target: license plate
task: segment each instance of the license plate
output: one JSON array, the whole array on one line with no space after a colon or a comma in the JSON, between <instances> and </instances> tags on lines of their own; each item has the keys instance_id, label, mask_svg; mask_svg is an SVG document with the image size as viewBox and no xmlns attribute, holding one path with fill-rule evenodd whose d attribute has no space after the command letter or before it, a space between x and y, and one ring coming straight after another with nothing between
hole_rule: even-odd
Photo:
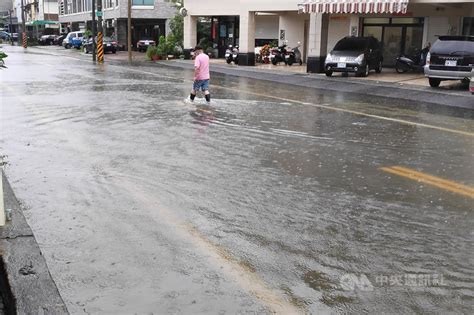
<instances>
[{"instance_id":1,"label":"license plate","mask_svg":"<svg viewBox=\"0 0 474 315\"><path fill-rule=\"evenodd\" d=\"M457 61L455 60L446 60L445 62L445 66L457 66Z\"/></svg>"},{"instance_id":2,"label":"license plate","mask_svg":"<svg viewBox=\"0 0 474 315\"><path fill-rule=\"evenodd\" d=\"M234 53L233 58L237 58L237 54L236 56Z\"/></svg>"},{"instance_id":3,"label":"license plate","mask_svg":"<svg viewBox=\"0 0 474 315\"><path fill-rule=\"evenodd\" d=\"M110 47L111 45L112 44L107 44L107 47Z\"/></svg>"},{"instance_id":4,"label":"license plate","mask_svg":"<svg viewBox=\"0 0 474 315\"><path fill-rule=\"evenodd\" d=\"M346 68L346 63L337 63L337 68Z\"/></svg>"},{"instance_id":5,"label":"license plate","mask_svg":"<svg viewBox=\"0 0 474 315\"><path fill-rule=\"evenodd\" d=\"M288 59L290 56L289 55L285 55L285 59Z\"/></svg>"},{"instance_id":6,"label":"license plate","mask_svg":"<svg viewBox=\"0 0 474 315\"><path fill-rule=\"evenodd\" d=\"M225 56L227 59L230 55L231 54L225 54Z\"/></svg>"}]
</instances>

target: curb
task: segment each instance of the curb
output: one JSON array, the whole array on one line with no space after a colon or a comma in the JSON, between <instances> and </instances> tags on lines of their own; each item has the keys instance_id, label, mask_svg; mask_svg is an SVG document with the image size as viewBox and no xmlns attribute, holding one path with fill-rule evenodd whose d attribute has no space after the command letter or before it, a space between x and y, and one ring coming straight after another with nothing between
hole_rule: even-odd
<instances>
[{"instance_id":1,"label":"curb","mask_svg":"<svg viewBox=\"0 0 474 315\"><path fill-rule=\"evenodd\" d=\"M69 314L56 286L50 274L44 258L33 234L24 217L19 203L7 179L3 174L2 178L3 182L5 209L12 209L12 220L7 222L5 226L0 228L0 254L1 256L0 267L4 267L0 271L3 275L0 279L1 292L4 299L6 314Z\"/></svg>"}]
</instances>

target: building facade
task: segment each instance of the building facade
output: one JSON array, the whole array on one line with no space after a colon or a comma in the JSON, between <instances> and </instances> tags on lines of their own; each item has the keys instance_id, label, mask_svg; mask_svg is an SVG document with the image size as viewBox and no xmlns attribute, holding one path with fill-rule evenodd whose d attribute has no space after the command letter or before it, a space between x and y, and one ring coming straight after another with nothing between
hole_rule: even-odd
<instances>
[{"instance_id":1,"label":"building facade","mask_svg":"<svg viewBox=\"0 0 474 315\"><path fill-rule=\"evenodd\" d=\"M260 38L270 35L281 43L285 40L291 48L299 42L303 44L303 54L307 63L308 72L322 72L325 57L339 39L345 36L374 36L382 43L385 66L391 66L400 54L409 54L417 49L420 49L429 42L433 43L439 35L474 35L474 0L243 0L223 3L222 1L212 0L207 1L187 0L184 5L187 11L184 28L184 47L191 47L196 44L197 30L197 18L201 16L238 18L239 24L233 28L238 30L238 34L232 34L240 48L242 64L255 65L255 46L261 44Z\"/></svg>"},{"instance_id":2,"label":"building facade","mask_svg":"<svg viewBox=\"0 0 474 315\"><path fill-rule=\"evenodd\" d=\"M169 33L169 20L176 14L177 10L173 2L166 0L132 0L132 43L135 47L136 42L141 39L146 38L157 40L161 35L165 35ZM63 32L75 31L88 29L92 29L92 0L59 0L59 20ZM109 36L115 34L118 42L123 44L127 42L127 10L128 0L102 0L104 26L105 34Z\"/></svg>"}]
</instances>

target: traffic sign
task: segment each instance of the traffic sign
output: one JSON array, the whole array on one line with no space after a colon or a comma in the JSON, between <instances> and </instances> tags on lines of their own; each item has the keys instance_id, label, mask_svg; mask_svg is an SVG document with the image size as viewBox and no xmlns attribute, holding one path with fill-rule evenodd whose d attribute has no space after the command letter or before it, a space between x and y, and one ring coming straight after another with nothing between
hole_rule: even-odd
<instances>
[{"instance_id":1,"label":"traffic sign","mask_svg":"<svg viewBox=\"0 0 474 315\"><path fill-rule=\"evenodd\" d=\"M103 15L103 11L96 11L96 16L98 17L102 17Z\"/></svg>"}]
</instances>

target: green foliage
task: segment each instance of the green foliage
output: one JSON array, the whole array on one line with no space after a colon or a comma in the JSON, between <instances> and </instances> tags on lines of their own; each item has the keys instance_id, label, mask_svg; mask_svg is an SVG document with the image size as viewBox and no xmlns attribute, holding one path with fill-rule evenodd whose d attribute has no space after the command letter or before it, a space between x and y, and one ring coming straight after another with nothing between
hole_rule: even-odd
<instances>
[{"instance_id":1,"label":"green foliage","mask_svg":"<svg viewBox=\"0 0 474 315\"><path fill-rule=\"evenodd\" d=\"M0 59L4 59L4 58L8 57L8 55L1 51L0 52Z\"/></svg>"},{"instance_id":2,"label":"green foliage","mask_svg":"<svg viewBox=\"0 0 474 315\"><path fill-rule=\"evenodd\" d=\"M86 29L83 34L83 37L87 39L92 36L92 31L90 29Z\"/></svg>"},{"instance_id":3,"label":"green foliage","mask_svg":"<svg viewBox=\"0 0 474 315\"><path fill-rule=\"evenodd\" d=\"M150 60L152 60L153 56L158 55L157 51L157 47L155 46L149 45L151 46L148 46L146 53L146 57Z\"/></svg>"},{"instance_id":4,"label":"green foliage","mask_svg":"<svg viewBox=\"0 0 474 315\"><path fill-rule=\"evenodd\" d=\"M184 49L183 43L184 35L184 18L180 15L182 14L177 14L171 19L170 24L171 34L173 35L177 46L181 47L181 49Z\"/></svg>"},{"instance_id":5,"label":"green foliage","mask_svg":"<svg viewBox=\"0 0 474 315\"><path fill-rule=\"evenodd\" d=\"M157 46L157 53L158 55L166 57L168 55L175 55L176 53L176 47L177 45L176 40L173 34L169 34L166 38L165 36L160 36L158 45Z\"/></svg>"}]
</instances>

